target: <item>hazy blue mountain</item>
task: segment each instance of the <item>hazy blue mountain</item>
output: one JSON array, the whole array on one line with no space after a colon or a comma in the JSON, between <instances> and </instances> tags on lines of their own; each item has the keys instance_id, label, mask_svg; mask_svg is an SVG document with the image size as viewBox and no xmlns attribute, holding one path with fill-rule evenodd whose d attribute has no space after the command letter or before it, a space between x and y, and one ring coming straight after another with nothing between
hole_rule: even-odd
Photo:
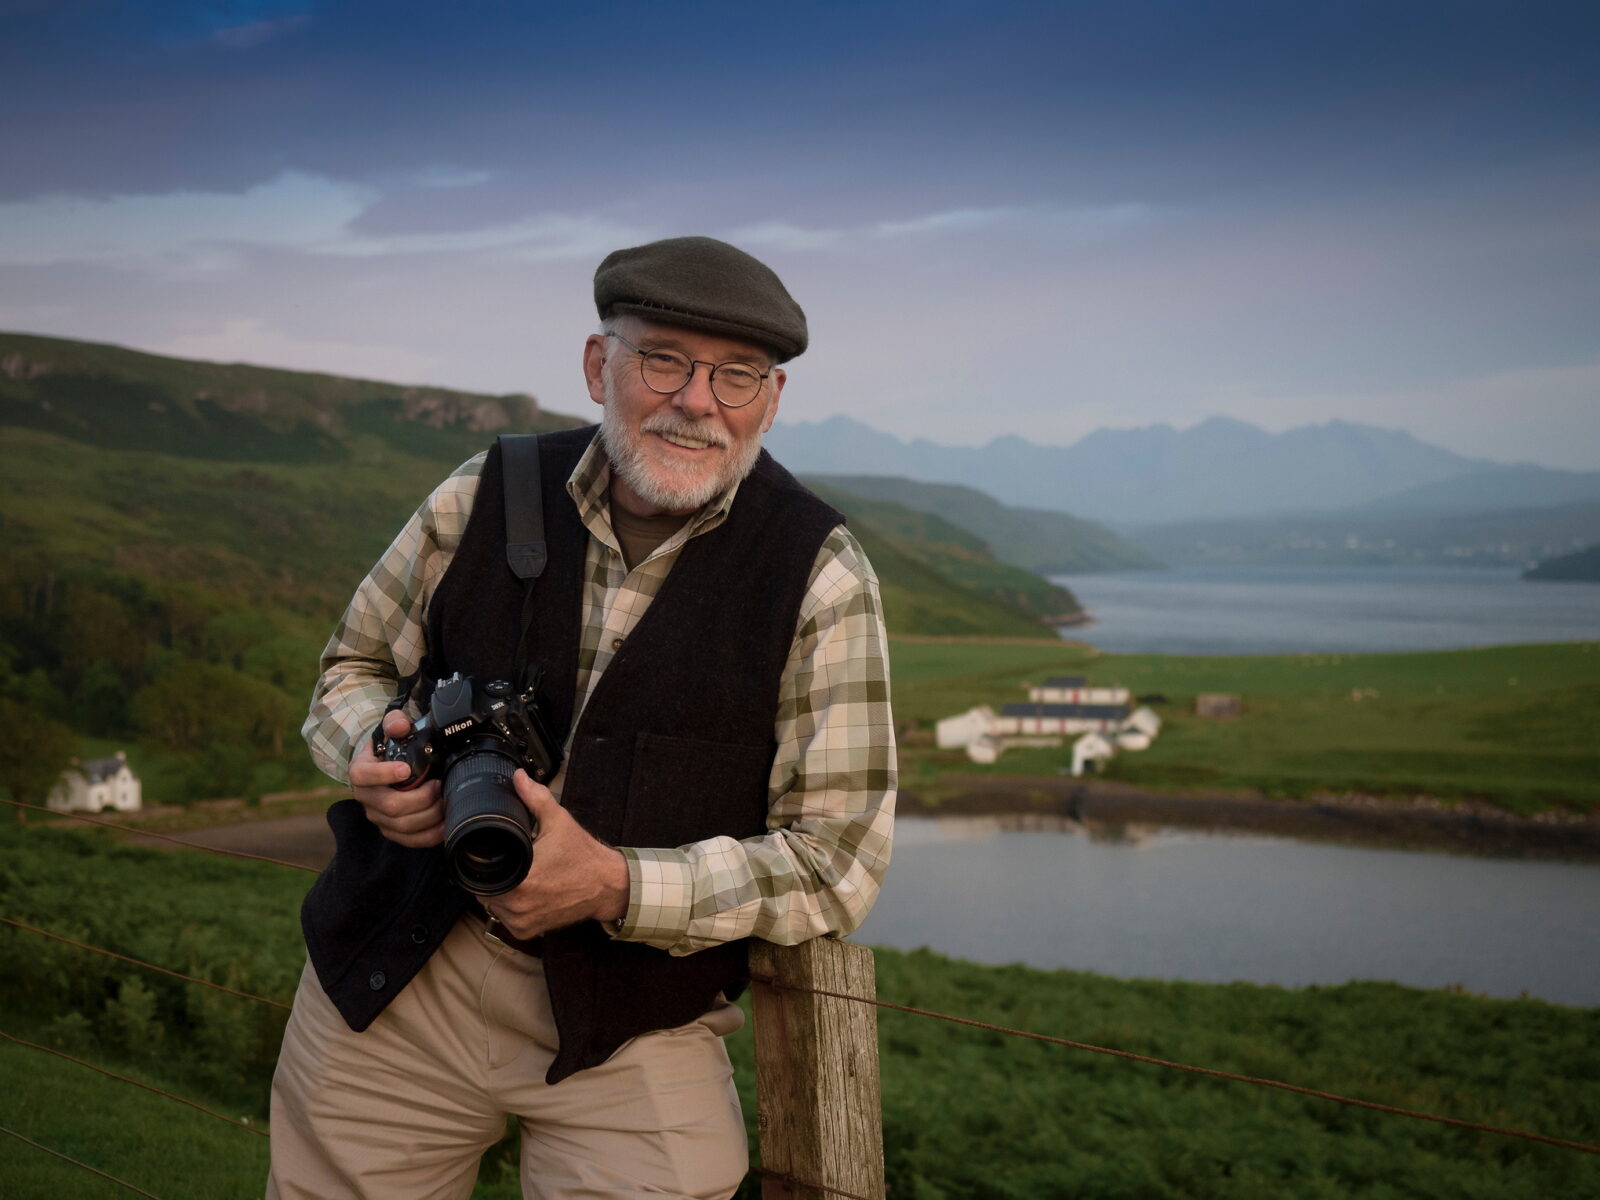
<instances>
[{"instance_id":1,"label":"hazy blue mountain","mask_svg":"<svg viewBox=\"0 0 1600 1200\"><path fill-rule=\"evenodd\" d=\"M802 473L896 475L975 488L1012 506L1063 511L1120 527L1183 519L1339 510L1495 467L1420 441L1409 433L1340 421L1273 434L1238 420L1216 417L1181 432L1168 425L1097 431L1068 446L1041 446L1010 434L980 447L945 446L922 439L905 442L841 416L818 422L775 425L766 443L790 469ZM1528 496L1537 494L1539 468L1529 468ZM1551 505L1573 498L1562 492L1541 502Z\"/></svg>"},{"instance_id":2,"label":"hazy blue mountain","mask_svg":"<svg viewBox=\"0 0 1600 1200\"><path fill-rule=\"evenodd\" d=\"M1538 508L1600 499L1600 471L1583 472L1524 465L1490 466L1466 474L1411 488L1360 505L1355 512L1378 514L1439 514L1510 509Z\"/></svg>"},{"instance_id":3,"label":"hazy blue mountain","mask_svg":"<svg viewBox=\"0 0 1600 1200\"><path fill-rule=\"evenodd\" d=\"M1123 531L1135 545L1172 564L1219 563L1252 564L1347 565L1367 564L1521 566L1562 555L1600 540L1600 499L1538 508L1510 508L1468 513L1389 511L1374 507L1337 513L1243 518L1217 518L1161 524Z\"/></svg>"}]
</instances>

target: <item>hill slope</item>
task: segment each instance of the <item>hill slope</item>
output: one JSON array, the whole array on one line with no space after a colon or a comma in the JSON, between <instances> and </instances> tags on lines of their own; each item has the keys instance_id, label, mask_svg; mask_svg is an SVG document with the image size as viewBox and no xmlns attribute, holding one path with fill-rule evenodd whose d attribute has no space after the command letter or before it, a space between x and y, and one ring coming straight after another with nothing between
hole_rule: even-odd
<instances>
[{"instance_id":1,"label":"hill slope","mask_svg":"<svg viewBox=\"0 0 1600 1200\"><path fill-rule=\"evenodd\" d=\"M530 397L493 397L251 367L197 363L54 339L0 335L0 467L8 484L0 500L0 702L16 745L70 745L65 724L90 756L126 747L152 799L275 791L312 780L296 735L324 642L357 583L433 486L458 463L487 445L497 431L572 427L577 419L543 411ZM1040 618L1076 610L1070 594L991 558L976 539L938 519L836 494L837 503L858 515L858 531L883 581L888 627L897 633L1051 636ZM36 786L0 777L0 790Z\"/></svg>"},{"instance_id":2,"label":"hill slope","mask_svg":"<svg viewBox=\"0 0 1600 1200\"><path fill-rule=\"evenodd\" d=\"M849 518L849 527L863 545L883 585L886 611L894 631L927 634L1002 634L1018 636L1048 636L1044 623L1065 623L1082 617L1081 607L1070 591L1027 571L996 560L982 541L938 516L890 502L866 499L813 480L810 486Z\"/></svg>"},{"instance_id":3,"label":"hill slope","mask_svg":"<svg viewBox=\"0 0 1600 1200\"><path fill-rule=\"evenodd\" d=\"M931 483L897 477L819 474L807 476L808 483L835 488L865 498L892 502L928 513L937 513L947 521L980 537L1000 561L1040 574L1160 567L1161 562L1102 525L1058 512L1010 507L975 489L953 484Z\"/></svg>"}]
</instances>

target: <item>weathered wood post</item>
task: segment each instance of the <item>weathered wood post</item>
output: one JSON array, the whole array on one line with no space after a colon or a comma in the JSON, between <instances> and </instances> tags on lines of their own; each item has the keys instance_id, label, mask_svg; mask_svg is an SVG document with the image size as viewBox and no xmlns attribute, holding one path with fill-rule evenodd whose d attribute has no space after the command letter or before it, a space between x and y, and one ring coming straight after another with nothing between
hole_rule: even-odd
<instances>
[{"instance_id":1,"label":"weathered wood post","mask_svg":"<svg viewBox=\"0 0 1600 1200\"><path fill-rule=\"evenodd\" d=\"M834 1200L832 1189L873 1200L886 1197L875 1007L859 1002L818 995L802 989L812 988L875 1000L874 958L869 948L826 936L789 948L757 940L751 943L759 1132L764 1200Z\"/></svg>"}]
</instances>

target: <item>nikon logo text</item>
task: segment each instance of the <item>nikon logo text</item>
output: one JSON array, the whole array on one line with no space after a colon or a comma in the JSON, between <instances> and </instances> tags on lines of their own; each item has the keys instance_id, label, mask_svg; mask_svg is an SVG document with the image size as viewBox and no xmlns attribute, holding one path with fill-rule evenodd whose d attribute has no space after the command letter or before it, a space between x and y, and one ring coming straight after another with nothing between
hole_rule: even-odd
<instances>
[{"instance_id":1,"label":"nikon logo text","mask_svg":"<svg viewBox=\"0 0 1600 1200\"><path fill-rule=\"evenodd\" d=\"M448 737L471 727L474 723L471 719L461 721L445 727L443 731L443 735Z\"/></svg>"}]
</instances>

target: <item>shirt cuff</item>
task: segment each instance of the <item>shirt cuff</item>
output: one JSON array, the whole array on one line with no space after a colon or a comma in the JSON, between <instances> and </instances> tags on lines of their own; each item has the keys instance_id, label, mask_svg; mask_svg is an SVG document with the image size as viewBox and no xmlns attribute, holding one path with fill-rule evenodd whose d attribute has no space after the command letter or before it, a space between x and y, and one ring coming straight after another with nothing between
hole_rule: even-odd
<instances>
[{"instance_id":1,"label":"shirt cuff","mask_svg":"<svg viewBox=\"0 0 1600 1200\"><path fill-rule=\"evenodd\" d=\"M694 890L693 870L688 854L678 849L621 847L620 851L627 862L630 880L628 910L615 936L623 940L643 942L666 950L678 946L686 937L691 919Z\"/></svg>"}]
</instances>

